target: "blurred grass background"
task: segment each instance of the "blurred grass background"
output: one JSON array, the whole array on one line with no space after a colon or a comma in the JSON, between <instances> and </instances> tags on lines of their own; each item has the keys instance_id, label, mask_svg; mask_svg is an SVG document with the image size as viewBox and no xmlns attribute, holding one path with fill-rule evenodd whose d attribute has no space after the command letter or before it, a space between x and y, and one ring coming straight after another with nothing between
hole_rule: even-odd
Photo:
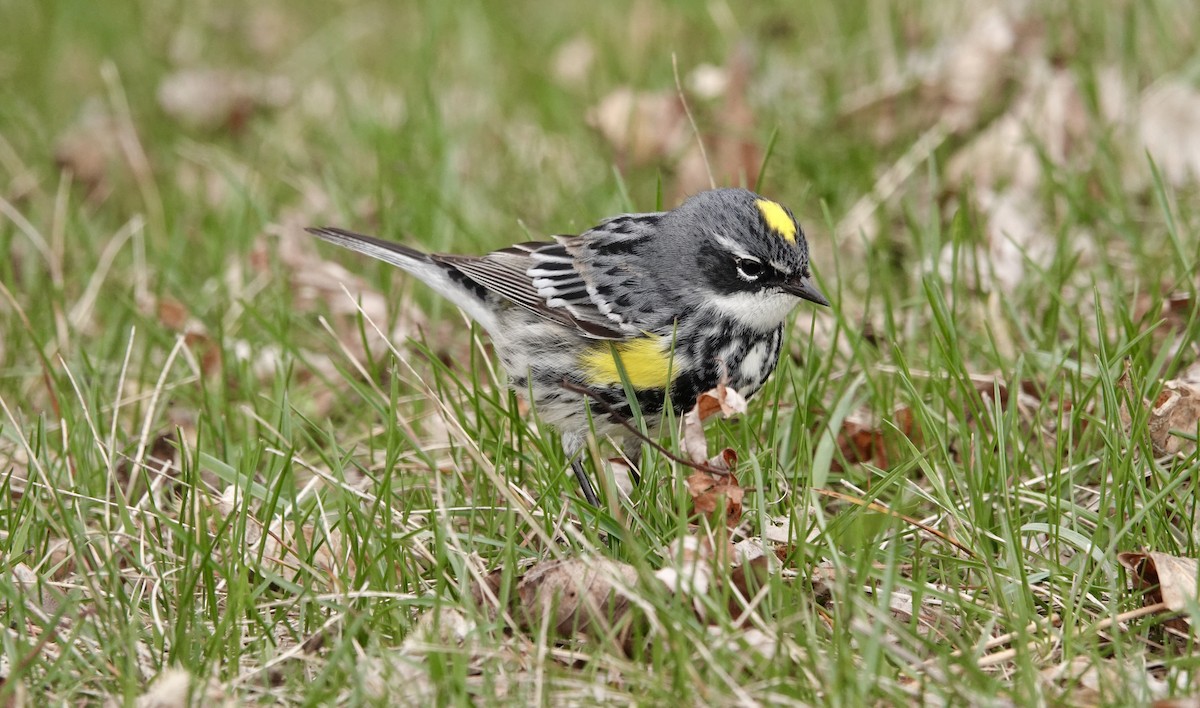
<instances>
[{"instance_id":1,"label":"blurred grass background","mask_svg":"<svg viewBox=\"0 0 1200 708\"><path fill-rule=\"evenodd\" d=\"M4 632L1 694L12 702L131 702L176 667L186 673L169 700L388 703L395 700L746 703L1046 702L1123 704L1191 694L1194 637L1156 620L1109 632L1098 623L1140 605L1114 552L1150 548L1196 556L1195 452L1161 463L1143 429L1153 414L1117 384L1128 358L1135 392L1151 400L1196 361L1197 149L1197 7L1177 2L629 2L0 2L0 369ZM805 226L832 313L800 312L781 368L743 420L717 422L709 438L740 451L750 537L785 527L784 566L750 616L703 620L673 593L644 587L646 610L665 627L629 657L602 641L558 644L478 612L470 591L480 573L501 568L506 597L529 562L601 554L649 571L671 563L667 548L691 531L682 471L653 453L633 503L572 522L572 483L552 442L532 431L456 312L389 267L311 244L299 227L327 222L433 249L468 253L588 227L610 213L670 206L689 188L681 158L695 138L675 107L676 67L722 183L751 182L766 159L763 192L789 205ZM620 90L648 96L646 156L605 131L599 107ZM966 542L976 555L959 554L894 516L809 495L825 487L884 504ZM999 148L978 141L1011 116L1016 129ZM527 493L532 516L521 516L508 493ZM988 641L1007 635L1012 654L996 655ZM1161 109L1162 86L1176 91L1172 112ZM600 536L634 528L615 549ZM475 624L438 618L447 607ZM851 431L881 442L856 448Z\"/></svg>"}]
</instances>

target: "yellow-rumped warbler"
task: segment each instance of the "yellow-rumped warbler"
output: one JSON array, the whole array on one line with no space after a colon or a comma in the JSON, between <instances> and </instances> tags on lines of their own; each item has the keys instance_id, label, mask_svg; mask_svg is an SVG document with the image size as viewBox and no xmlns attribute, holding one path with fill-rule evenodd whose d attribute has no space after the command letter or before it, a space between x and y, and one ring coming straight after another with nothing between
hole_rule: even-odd
<instances>
[{"instance_id":1,"label":"yellow-rumped warbler","mask_svg":"<svg viewBox=\"0 0 1200 708\"><path fill-rule=\"evenodd\" d=\"M477 321L490 335L513 389L530 395L539 418L557 427L585 499L594 506L599 503L579 457L589 429L614 434L631 414L623 381L629 382L648 426L657 426L667 400L677 413L695 402L697 396L723 382L748 398L760 388L778 363L785 321L800 298L823 306L829 303L812 281L806 237L789 209L744 189L720 189L699 193L672 211L618 215L577 236L556 236L554 241L522 243L481 256L427 254L401 245L334 228L307 229L324 240L390 263L414 274ZM636 461L641 442L637 440L625 453Z\"/></svg>"}]
</instances>

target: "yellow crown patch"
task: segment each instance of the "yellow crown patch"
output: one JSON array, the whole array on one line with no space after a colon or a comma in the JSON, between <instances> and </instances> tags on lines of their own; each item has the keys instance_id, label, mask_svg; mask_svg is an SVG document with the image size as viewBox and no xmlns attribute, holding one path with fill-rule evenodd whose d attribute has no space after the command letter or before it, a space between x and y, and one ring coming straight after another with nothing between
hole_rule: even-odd
<instances>
[{"instance_id":1,"label":"yellow crown patch","mask_svg":"<svg viewBox=\"0 0 1200 708\"><path fill-rule=\"evenodd\" d=\"M796 240L797 228L795 223L782 206L776 202L760 198L756 203L766 223L770 229L790 243L795 244Z\"/></svg>"}]
</instances>

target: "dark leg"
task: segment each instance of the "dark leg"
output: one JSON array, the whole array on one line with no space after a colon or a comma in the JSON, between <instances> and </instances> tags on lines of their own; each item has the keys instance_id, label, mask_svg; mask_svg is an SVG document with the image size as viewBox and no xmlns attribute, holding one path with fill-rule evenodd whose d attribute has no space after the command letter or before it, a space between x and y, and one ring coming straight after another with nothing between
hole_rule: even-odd
<instances>
[{"instance_id":1,"label":"dark leg","mask_svg":"<svg viewBox=\"0 0 1200 708\"><path fill-rule=\"evenodd\" d=\"M589 478L584 468L581 457L577 456L571 460L571 465L584 497L587 502L591 505L598 508L600 503Z\"/></svg>"},{"instance_id":2,"label":"dark leg","mask_svg":"<svg viewBox=\"0 0 1200 708\"><path fill-rule=\"evenodd\" d=\"M600 503L590 479L585 470L582 460L582 456L585 438L583 435L574 433L565 433L562 438L562 442L565 453L570 460L571 467L578 482L582 493L586 501L594 507L599 507Z\"/></svg>"}]
</instances>

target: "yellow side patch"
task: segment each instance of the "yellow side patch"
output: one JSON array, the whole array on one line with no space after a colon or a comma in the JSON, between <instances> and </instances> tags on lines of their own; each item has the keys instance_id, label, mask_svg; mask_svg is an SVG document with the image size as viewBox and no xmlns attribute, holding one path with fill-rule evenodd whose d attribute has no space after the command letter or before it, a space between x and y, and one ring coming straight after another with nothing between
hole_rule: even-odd
<instances>
[{"instance_id":1,"label":"yellow side patch","mask_svg":"<svg viewBox=\"0 0 1200 708\"><path fill-rule=\"evenodd\" d=\"M795 244L797 229L795 223L780 204L769 200L760 199L755 202L769 228L790 243Z\"/></svg>"},{"instance_id":2,"label":"yellow side patch","mask_svg":"<svg viewBox=\"0 0 1200 708\"><path fill-rule=\"evenodd\" d=\"M621 375L615 357L619 357L629 382L635 390L665 389L678 374L677 367L673 366L669 339L655 335L647 335L636 339L622 343L600 342L581 355L580 360L586 383L593 386L622 385Z\"/></svg>"}]
</instances>

